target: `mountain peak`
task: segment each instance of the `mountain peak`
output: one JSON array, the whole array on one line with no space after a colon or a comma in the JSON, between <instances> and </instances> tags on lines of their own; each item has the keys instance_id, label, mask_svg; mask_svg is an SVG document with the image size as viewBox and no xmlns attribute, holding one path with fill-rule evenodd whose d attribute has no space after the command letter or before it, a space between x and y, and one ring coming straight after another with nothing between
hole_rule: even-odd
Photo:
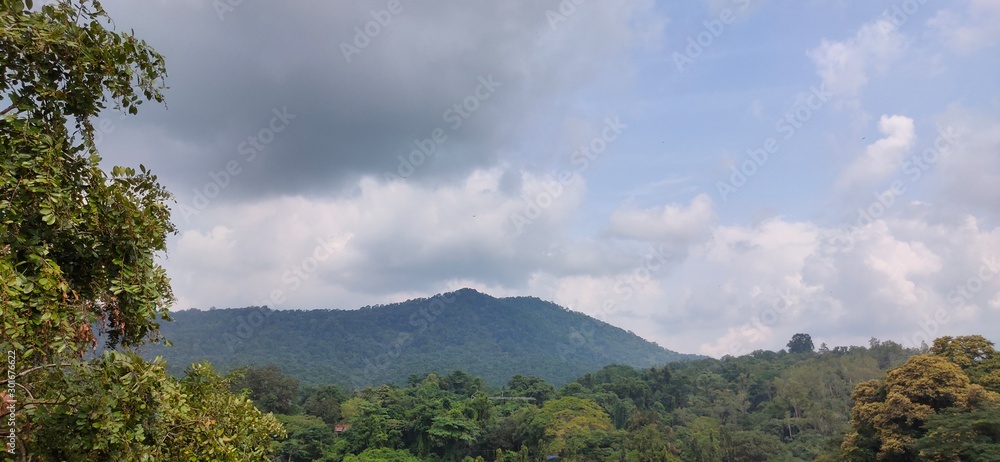
<instances>
[{"instance_id":1,"label":"mountain peak","mask_svg":"<svg viewBox=\"0 0 1000 462\"><path fill-rule=\"evenodd\" d=\"M496 298L468 287L427 298L357 310L265 311L253 309L175 312L173 322L161 324L161 333L176 345L170 348L154 345L143 350L144 357L164 356L172 373L180 373L191 363L209 360L223 371L244 366L277 365L306 384L334 383L350 387L389 383L404 383L409 375L431 372L446 374L454 370L464 370L498 387L517 374L535 375L557 385L611 364L622 364L644 368L695 357L670 351L617 327L534 297Z\"/></svg>"}]
</instances>

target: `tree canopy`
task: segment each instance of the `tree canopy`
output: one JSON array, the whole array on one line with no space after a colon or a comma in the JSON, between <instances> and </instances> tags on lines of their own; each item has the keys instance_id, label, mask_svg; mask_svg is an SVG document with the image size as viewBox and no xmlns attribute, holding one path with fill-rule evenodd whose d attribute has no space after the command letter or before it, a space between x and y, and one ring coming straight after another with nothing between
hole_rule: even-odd
<instances>
[{"instance_id":1,"label":"tree canopy","mask_svg":"<svg viewBox=\"0 0 1000 462\"><path fill-rule=\"evenodd\" d=\"M164 58L134 34L115 31L99 1L62 0L35 6L28 0L0 1L0 99L5 107L0 108L0 300L3 311L0 347L8 353L8 387L2 395L15 406L4 410L17 425L5 428L6 456L35 461L145 460L251 460L269 456L271 437L284 434L279 422L257 410L245 396L228 392L233 376L218 376L209 365L194 365L179 379L168 376L163 361L145 361L128 348L159 339L159 321L169 319L168 307L173 299L167 275L156 259L166 248L166 237L174 231L168 203L172 198L147 168L113 167L109 173L101 168L95 137L94 119L107 109L135 114L142 101L163 102ZM83 358L103 337L108 350L93 359Z\"/></svg>"}]
</instances>

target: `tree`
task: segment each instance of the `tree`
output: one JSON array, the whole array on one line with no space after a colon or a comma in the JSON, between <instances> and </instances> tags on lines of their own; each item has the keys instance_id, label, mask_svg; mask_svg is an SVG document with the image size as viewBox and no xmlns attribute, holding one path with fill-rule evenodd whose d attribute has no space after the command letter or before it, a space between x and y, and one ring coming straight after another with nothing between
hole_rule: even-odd
<instances>
[{"instance_id":1,"label":"tree","mask_svg":"<svg viewBox=\"0 0 1000 462\"><path fill-rule=\"evenodd\" d=\"M305 413L309 415L316 416L323 420L326 424L332 426L339 422L341 418L341 403L345 400L345 396L342 390L335 385L327 385L316 389L311 389L304 401L302 406Z\"/></svg>"},{"instance_id":2,"label":"tree","mask_svg":"<svg viewBox=\"0 0 1000 462\"><path fill-rule=\"evenodd\" d=\"M536 418L538 422L545 430L545 450L549 454L574 455L583 449L582 444L592 438L595 432L607 433L614 430L609 417L598 404L590 400L573 397L565 397L548 401L541 408Z\"/></svg>"},{"instance_id":3,"label":"tree","mask_svg":"<svg viewBox=\"0 0 1000 462\"><path fill-rule=\"evenodd\" d=\"M954 408L948 409L929 418L926 424L927 434L917 442L916 447L921 457L927 460L938 461L951 461L955 460L981 462L1000 460L1000 405L993 403L983 403L983 405L969 411Z\"/></svg>"},{"instance_id":4,"label":"tree","mask_svg":"<svg viewBox=\"0 0 1000 462\"><path fill-rule=\"evenodd\" d=\"M113 167L109 175L100 166L93 121L108 105L134 115L142 101L163 102L164 58L132 34L108 29L112 21L96 0L60 0L33 8L31 0L4 0L0 5L0 100L8 106L0 108L0 297L2 320L0 349L13 352L16 370L9 370L16 384L19 425L15 438L17 456L37 460L192 460L206 453L212 460L249 460L268 456L269 436L281 433L280 425L252 407L245 397L227 392L229 379L217 376L205 365L193 367L180 382L167 376L162 362L147 362L130 353L113 351L159 340L158 321L170 319L168 308L173 299L168 277L155 258L166 249L166 236L175 231L167 204L171 197L147 168ZM110 352L86 361L82 356L96 345L101 333Z\"/></svg>"},{"instance_id":5,"label":"tree","mask_svg":"<svg viewBox=\"0 0 1000 462\"><path fill-rule=\"evenodd\" d=\"M348 455L344 457L343 462L383 462L387 461L398 462L422 462L421 459L404 450L395 450L383 448L370 448L357 455Z\"/></svg>"},{"instance_id":6,"label":"tree","mask_svg":"<svg viewBox=\"0 0 1000 462\"><path fill-rule=\"evenodd\" d=\"M535 398L535 403L540 406L555 395L555 389L541 378L534 376L524 376L517 373L508 383L507 388L513 396L526 397Z\"/></svg>"},{"instance_id":7,"label":"tree","mask_svg":"<svg viewBox=\"0 0 1000 462\"><path fill-rule=\"evenodd\" d=\"M43 372L48 384L62 391L63 396L52 404L34 409L27 425L31 434L26 450L35 460L80 462L98 460L134 461L155 460L195 461L207 459L225 461L259 460L269 456L271 437L284 435L281 426L272 416L261 414L245 396L229 393L228 388L233 376L220 377L206 364L194 364L180 381L166 375L163 361L145 362L133 354L108 351L95 361L73 363L71 373Z\"/></svg>"},{"instance_id":8,"label":"tree","mask_svg":"<svg viewBox=\"0 0 1000 462\"><path fill-rule=\"evenodd\" d=\"M870 381L859 384L854 391L853 398L855 402L851 420L854 431L846 437L841 447L852 460L879 460L888 462L915 460L918 454L916 442L928 432L924 424L938 412L950 408L968 409L984 401L998 401L997 396L978 385L971 384L967 375L955 364L940 356L932 355L920 355L913 357L901 367L890 371L882 381Z\"/></svg>"},{"instance_id":9,"label":"tree","mask_svg":"<svg viewBox=\"0 0 1000 462\"><path fill-rule=\"evenodd\" d=\"M994 348L994 344L980 335L949 337L942 337L935 340L930 350L931 354L942 356L963 369L973 383L979 384L995 392L1000 392L1000 355Z\"/></svg>"},{"instance_id":10,"label":"tree","mask_svg":"<svg viewBox=\"0 0 1000 462\"><path fill-rule=\"evenodd\" d=\"M333 445L334 435L330 427L317 417L305 415L299 415L287 416L277 416L287 431L287 437L275 442L276 450L274 459L289 462L309 462L324 459L327 449Z\"/></svg>"},{"instance_id":11,"label":"tree","mask_svg":"<svg viewBox=\"0 0 1000 462\"><path fill-rule=\"evenodd\" d=\"M298 380L283 373L277 365L271 364L261 368L247 368L242 379L234 383L234 390L247 389L255 404L264 411L282 414L292 414L295 406L294 400L299 384Z\"/></svg>"},{"instance_id":12,"label":"tree","mask_svg":"<svg viewBox=\"0 0 1000 462\"><path fill-rule=\"evenodd\" d=\"M796 333L792 338L787 345L789 353L793 354L802 353L810 353L814 351L814 346L810 334Z\"/></svg>"},{"instance_id":13,"label":"tree","mask_svg":"<svg viewBox=\"0 0 1000 462\"><path fill-rule=\"evenodd\" d=\"M135 113L141 97L163 101L157 81L165 74L162 57L134 36L106 30L101 23L110 20L97 2L64 0L31 12L22 0L4 1L0 9L3 78L0 82L1 98L12 102L0 123L0 220L4 225L0 249L0 294L5 308L4 341L18 350L22 367L41 364L59 355L80 355L96 340L90 326L97 324L107 335L109 347L136 345L156 336L156 316L169 320L168 304L173 300L168 278L154 257L166 249L166 235L174 231L166 203L171 197L142 166L140 172L116 166L109 177L99 166L92 122L111 97L116 107Z\"/></svg>"}]
</instances>

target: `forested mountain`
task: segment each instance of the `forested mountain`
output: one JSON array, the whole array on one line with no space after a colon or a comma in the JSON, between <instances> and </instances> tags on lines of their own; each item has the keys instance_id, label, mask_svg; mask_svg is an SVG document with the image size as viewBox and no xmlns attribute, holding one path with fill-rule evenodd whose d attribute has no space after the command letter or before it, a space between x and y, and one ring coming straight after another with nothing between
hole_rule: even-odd
<instances>
[{"instance_id":1,"label":"forested mountain","mask_svg":"<svg viewBox=\"0 0 1000 462\"><path fill-rule=\"evenodd\" d=\"M667 350L634 334L557 305L531 297L495 298L469 288L428 298L353 310L278 311L260 307L236 309L189 310L172 313L173 322L161 323L161 332L174 346L147 345L141 352L147 358L162 355L176 374L192 363L208 360L222 371L249 365L280 364L285 372L307 384L337 384L349 388L387 383L404 383L410 374L462 370L484 379L488 385L502 385L515 374L535 375L558 386L610 364L623 364L642 368L663 365L673 361L698 358Z\"/></svg>"}]
</instances>

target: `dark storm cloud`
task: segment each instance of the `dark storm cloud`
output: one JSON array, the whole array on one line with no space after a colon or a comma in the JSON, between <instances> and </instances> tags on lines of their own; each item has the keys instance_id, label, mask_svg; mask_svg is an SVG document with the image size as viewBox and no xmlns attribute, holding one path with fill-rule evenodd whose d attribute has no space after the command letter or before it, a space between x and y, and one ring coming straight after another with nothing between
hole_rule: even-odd
<instances>
[{"instance_id":1,"label":"dark storm cloud","mask_svg":"<svg viewBox=\"0 0 1000 462\"><path fill-rule=\"evenodd\" d=\"M260 195L339 192L363 174L384 178L387 171L411 181L439 183L457 179L475 168L496 164L500 152L530 157L541 153L519 152L525 134L551 121L576 91L606 75L628 71L611 55L633 41L627 19L639 6L620 2L584 4L555 24L547 11L558 11L558 2L347 2L222 2L106 2L119 28L132 28L167 57L169 110L148 109L140 119L121 122L151 135L105 151L113 161L152 165L183 200L235 160L238 173L224 188L223 200ZM288 113L280 132L271 129L275 112ZM166 141L187 146L182 150L168 150ZM134 146L157 139L160 146Z\"/></svg>"}]
</instances>

